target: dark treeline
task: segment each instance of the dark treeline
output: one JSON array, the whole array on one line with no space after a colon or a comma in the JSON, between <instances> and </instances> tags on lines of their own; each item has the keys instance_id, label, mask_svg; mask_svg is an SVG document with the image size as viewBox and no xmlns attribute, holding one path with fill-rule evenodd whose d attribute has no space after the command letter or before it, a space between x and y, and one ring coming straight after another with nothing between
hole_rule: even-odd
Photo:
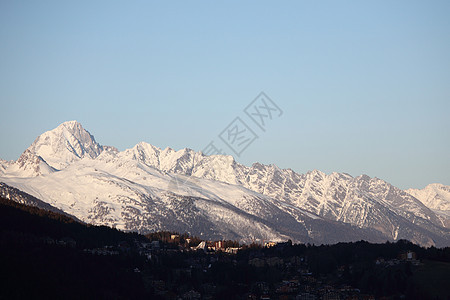
<instances>
[{"instance_id":1,"label":"dark treeline","mask_svg":"<svg viewBox=\"0 0 450 300\"><path fill-rule=\"evenodd\" d=\"M101 247L107 245L116 244L121 241L126 241L130 242L135 239L144 239L144 237L135 233L125 233L119 230L105 226L94 226L81 223L67 216L35 207L24 205L4 198L0 198L0 225L3 232L18 232L32 236L49 237L56 239L61 239L69 237L77 241L78 246L84 248Z\"/></svg>"},{"instance_id":2,"label":"dark treeline","mask_svg":"<svg viewBox=\"0 0 450 300\"><path fill-rule=\"evenodd\" d=\"M34 207L26 206L0 197L0 299L83 299L140 298L147 295L140 278L137 274L130 271L137 264L143 264L145 260L136 255L103 257L84 254L82 250L86 248L103 247L107 245L116 245L121 242L132 243L135 238L144 238L136 234L127 234L114 229L103 226L91 226L80 223L66 216Z\"/></svg>"},{"instance_id":3,"label":"dark treeline","mask_svg":"<svg viewBox=\"0 0 450 300\"><path fill-rule=\"evenodd\" d=\"M424 248L403 240L394 243L372 244L364 241L322 246L286 243L282 243L270 248L264 248L257 244L241 245L241 249L235 256L221 252L210 253L203 251L183 251L200 243L200 238L168 231L150 233L144 236L136 233L127 233L103 226L94 226L83 224L63 215L19 204L0 197L0 299L44 298L49 299L176 299L193 291L201 292L203 298L220 299L233 299L246 298L250 295L258 297L263 293L261 286L267 286L267 293L274 299L282 298L278 291L280 283L288 279L294 279L300 282L297 293L315 283L315 288L320 289L322 285L338 287L344 285L359 289L362 293L379 297L417 299L444 299L448 296L446 279L450 278L450 248ZM408 251L413 252L421 264L416 266L410 261L399 262L399 255ZM149 256L142 254L143 245L159 240L162 250L148 252ZM116 255L93 255L90 251L97 248L107 249ZM224 241L222 247L238 247L239 243L235 241ZM296 294L286 294L287 299L294 299ZM380 265L375 261L384 261Z\"/></svg>"},{"instance_id":4,"label":"dark treeline","mask_svg":"<svg viewBox=\"0 0 450 300\"><path fill-rule=\"evenodd\" d=\"M363 241L319 246L287 243L271 248L250 249L238 252L239 261L249 260L253 257L278 257L282 258L303 257L307 260L308 271L316 278L328 278L330 283L350 285L370 294L380 297L388 295L402 295L407 299L446 299L450 297L450 293L447 289L447 282L450 277L450 248L424 248L405 240L400 240L394 243L388 242L381 244L373 244ZM274 282L283 280L285 273L280 269L264 266L259 273L258 281ZM425 266L414 267L411 262L399 262L399 257L406 252L414 252L417 259L425 262ZM431 276L427 278L416 276L415 271L420 269L422 273L429 272ZM385 262L376 265L376 260ZM439 297L443 292L446 296Z\"/></svg>"}]
</instances>

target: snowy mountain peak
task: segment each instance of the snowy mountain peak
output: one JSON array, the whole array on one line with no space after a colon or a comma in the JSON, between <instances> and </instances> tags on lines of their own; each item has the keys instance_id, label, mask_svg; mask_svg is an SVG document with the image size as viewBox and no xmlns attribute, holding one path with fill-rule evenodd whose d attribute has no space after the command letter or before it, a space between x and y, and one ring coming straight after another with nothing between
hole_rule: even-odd
<instances>
[{"instance_id":1,"label":"snowy mountain peak","mask_svg":"<svg viewBox=\"0 0 450 300\"><path fill-rule=\"evenodd\" d=\"M27 150L43 159L52 167L56 169L62 169L71 163L86 157L91 158L95 158L105 149L101 145L97 143L92 135L88 131L83 128L81 124L76 121L69 121L61 124L56 128L46 132L39 136Z\"/></svg>"},{"instance_id":2,"label":"snowy mountain peak","mask_svg":"<svg viewBox=\"0 0 450 300\"><path fill-rule=\"evenodd\" d=\"M355 178L362 181L370 181L372 178L369 176L365 174L361 174L363 175L359 175L359 176Z\"/></svg>"},{"instance_id":3,"label":"snowy mountain peak","mask_svg":"<svg viewBox=\"0 0 450 300\"><path fill-rule=\"evenodd\" d=\"M432 211L423 199L430 195L434 202L450 198L450 188L435 184L427 187L428 192L405 192L380 179L363 175L355 177L345 173L334 172L329 175L316 169L301 175L290 169L282 169L273 164L265 165L257 162L250 166L241 165L228 155L208 155L186 148L177 151L168 147L163 150L143 141L131 148L121 152L114 148L98 144L92 135L76 121L69 121L39 136L15 163L0 160L0 180L31 194L89 223L116 226L124 230L138 230L143 232L166 229L190 232L212 238L229 238L275 240L291 239L305 242L314 241L327 242L367 238L373 241L407 239L426 246L450 244L450 214L445 211Z\"/></svg>"},{"instance_id":4,"label":"snowy mountain peak","mask_svg":"<svg viewBox=\"0 0 450 300\"><path fill-rule=\"evenodd\" d=\"M74 128L78 128L78 129L82 128L82 126L79 122L75 120L70 120L72 121L66 121L60 124L58 127Z\"/></svg>"},{"instance_id":5,"label":"snowy mountain peak","mask_svg":"<svg viewBox=\"0 0 450 300\"><path fill-rule=\"evenodd\" d=\"M48 165L46 161L41 157L33 153L28 149L23 152L23 153L17 161L10 165L7 171L8 175L12 176L17 175L28 177L33 177L37 176L50 174L56 171L55 169Z\"/></svg>"},{"instance_id":6,"label":"snowy mountain peak","mask_svg":"<svg viewBox=\"0 0 450 300\"><path fill-rule=\"evenodd\" d=\"M8 167L12 164L13 164L13 162L4 160L2 159L0 159L0 175L5 173Z\"/></svg>"},{"instance_id":7,"label":"snowy mountain peak","mask_svg":"<svg viewBox=\"0 0 450 300\"><path fill-rule=\"evenodd\" d=\"M177 152L175 150L169 147L167 147L161 152L168 153Z\"/></svg>"},{"instance_id":8,"label":"snowy mountain peak","mask_svg":"<svg viewBox=\"0 0 450 300\"><path fill-rule=\"evenodd\" d=\"M432 209L444 211L450 211L450 186L446 186L442 184L436 183L427 185L424 189L409 189L405 191L418 199L424 204L428 207Z\"/></svg>"}]
</instances>

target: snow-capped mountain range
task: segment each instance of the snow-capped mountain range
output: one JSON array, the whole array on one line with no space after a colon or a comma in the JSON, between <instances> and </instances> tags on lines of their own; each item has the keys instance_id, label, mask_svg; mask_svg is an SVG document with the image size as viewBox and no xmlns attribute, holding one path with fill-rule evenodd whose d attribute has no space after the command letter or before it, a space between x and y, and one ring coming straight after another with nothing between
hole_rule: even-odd
<instances>
[{"instance_id":1,"label":"snow-capped mountain range","mask_svg":"<svg viewBox=\"0 0 450 300\"><path fill-rule=\"evenodd\" d=\"M425 205L434 211L445 223L444 227L450 228L450 187L445 185L439 184L434 183L427 186L423 190L413 189L409 189L405 191L421 201Z\"/></svg>"},{"instance_id":2,"label":"snow-capped mountain range","mask_svg":"<svg viewBox=\"0 0 450 300\"><path fill-rule=\"evenodd\" d=\"M39 136L17 161L11 162L0 160L0 182L19 189L85 222L116 227L120 229L144 232L159 230L177 230L209 239L236 239L248 242L255 240L278 241L290 239L296 242L331 243L364 239L375 242L390 240L407 239L422 245L450 246L449 214L450 200L450 188L442 185L431 185L424 189L403 191L380 179L363 175L356 177L343 173L326 174L316 170L303 174L299 174L289 169L281 169L274 165L264 165L256 163L249 167L238 163L230 156L218 155L208 156L190 149L175 150L168 148L163 150L144 142L122 152L113 147L99 145L92 135L76 121L69 121Z\"/></svg>"}]
</instances>

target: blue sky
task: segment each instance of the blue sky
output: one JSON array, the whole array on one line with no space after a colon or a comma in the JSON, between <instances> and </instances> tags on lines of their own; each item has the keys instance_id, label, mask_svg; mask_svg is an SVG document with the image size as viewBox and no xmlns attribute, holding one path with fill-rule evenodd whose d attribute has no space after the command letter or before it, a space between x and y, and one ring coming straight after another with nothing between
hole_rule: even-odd
<instances>
[{"instance_id":1,"label":"blue sky","mask_svg":"<svg viewBox=\"0 0 450 300\"><path fill-rule=\"evenodd\" d=\"M266 133L254 126L259 138L245 150L237 160L248 165L254 162L271 163L303 173L316 168L328 173L335 171L346 172L354 176L363 174L384 179L401 188L421 187L434 182L450 185L450 2L444 1L240 1L213 2L208 1L75 1L0 1L0 157L7 160L17 159L39 134L67 120L78 120L102 144L113 145L124 151L142 140L160 147L203 149L237 116L254 127L242 111L262 90L285 112L267 126Z\"/></svg>"}]
</instances>

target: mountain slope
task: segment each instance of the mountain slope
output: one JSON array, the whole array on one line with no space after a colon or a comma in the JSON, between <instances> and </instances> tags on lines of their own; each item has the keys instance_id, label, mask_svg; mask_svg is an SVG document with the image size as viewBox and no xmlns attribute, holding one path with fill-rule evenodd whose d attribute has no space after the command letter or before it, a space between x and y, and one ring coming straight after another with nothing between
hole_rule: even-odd
<instances>
[{"instance_id":1,"label":"mountain slope","mask_svg":"<svg viewBox=\"0 0 450 300\"><path fill-rule=\"evenodd\" d=\"M52 167L59 170L64 168L73 162L86 157L89 158L96 158L101 152L105 150L105 147L97 143L92 135L83 128L81 124L75 121L69 121L63 123L53 130L45 132L37 138L27 150L32 153L40 157L48 163Z\"/></svg>"},{"instance_id":2,"label":"mountain slope","mask_svg":"<svg viewBox=\"0 0 450 300\"><path fill-rule=\"evenodd\" d=\"M142 277L131 271L138 266L143 270L144 260L139 257L137 253L136 241L148 242L147 238L135 234L125 233L104 226L97 227L79 223L68 217L57 213L17 203L0 196L0 276L1 280L0 299L148 299L153 297L144 288ZM90 255L82 249L102 248L106 246L119 250L116 246L121 242L125 242L131 247L125 255Z\"/></svg>"},{"instance_id":3,"label":"mountain slope","mask_svg":"<svg viewBox=\"0 0 450 300\"><path fill-rule=\"evenodd\" d=\"M88 223L114 226L121 229L145 232L157 230L175 230L189 233L211 239L223 238L250 241L257 239L276 241L290 239L300 242L326 243L364 239L372 241L407 239L423 245L450 245L450 233L441 217L411 195L380 179L363 175L355 178L345 173L333 173L328 175L316 170L301 175L289 169L281 169L274 165L264 165L256 163L249 167L239 164L230 156L218 155L208 156L190 149L175 150L168 148L163 150L144 142L122 152L116 149L99 145L91 135L78 123L71 121L62 124L55 129L40 136L24 153L23 158L7 167L0 180L32 195Z\"/></svg>"},{"instance_id":4,"label":"mountain slope","mask_svg":"<svg viewBox=\"0 0 450 300\"><path fill-rule=\"evenodd\" d=\"M320 243L358 240L364 238L381 242L385 240L384 236L375 231L368 230L324 219L297 208L292 207L241 187L203 179L192 180L188 177L164 173L134 161L125 161L111 155L102 159L80 161L58 172L45 177L23 178L7 178L8 183L38 197L86 222L98 225L102 224L126 230L136 230L144 233L159 230L177 230L210 239L227 238L250 242L256 239L278 241L290 239L303 242ZM175 180L180 184L175 188Z\"/></svg>"},{"instance_id":5,"label":"mountain slope","mask_svg":"<svg viewBox=\"0 0 450 300\"><path fill-rule=\"evenodd\" d=\"M434 211L441 219L445 224L447 228L450 228L450 187L440 184L435 183L427 186L423 190L415 189L409 189L405 191L422 202L426 206Z\"/></svg>"},{"instance_id":6,"label":"mountain slope","mask_svg":"<svg viewBox=\"0 0 450 300\"><path fill-rule=\"evenodd\" d=\"M7 169L12 163L11 161L7 161L2 159L0 159L0 175L4 175L5 174Z\"/></svg>"},{"instance_id":7,"label":"mountain slope","mask_svg":"<svg viewBox=\"0 0 450 300\"><path fill-rule=\"evenodd\" d=\"M0 197L22 204L29 206L36 207L43 210L52 212L64 215L78 221L74 216L70 215L63 211L35 197L8 185L0 181Z\"/></svg>"},{"instance_id":8,"label":"mountain slope","mask_svg":"<svg viewBox=\"0 0 450 300\"><path fill-rule=\"evenodd\" d=\"M430 208L437 210L450 211L450 187L440 184L434 183L436 184L430 184L421 190L417 189L409 189L405 191L410 194L419 200L425 205Z\"/></svg>"},{"instance_id":9,"label":"mountain slope","mask_svg":"<svg viewBox=\"0 0 450 300\"><path fill-rule=\"evenodd\" d=\"M9 165L5 171L5 173L11 176L31 177L45 175L52 173L56 171L53 167L49 166L45 160L40 156L37 155L28 149L26 149L22 154L17 161Z\"/></svg>"},{"instance_id":10,"label":"mountain slope","mask_svg":"<svg viewBox=\"0 0 450 300\"><path fill-rule=\"evenodd\" d=\"M238 163L230 156L206 156L189 149L183 149L176 152L170 149L162 150L145 143L141 143L119 155L125 158L135 160L163 171L192 176L192 178L203 178L243 186L251 190L313 213L330 220L348 223L364 228L372 228L380 231L388 237L395 240L402 236L401 232L407 229L411 223L416 225L439 236L447 236L449 231L440 227L447 225L438 215L412 196L382 180L363 175L355 178L347 174L341 173L333 173L328 175L316 170L303 174L299 174L289 169L283 170L274 165L268 166L256 163L249 168Z\"/></svg>"},{"instance_id":11,"label":"mountain slope","mask_svg":"<svg viewBox=\"0 0 450 300\"><path fill-rule=\"evenodd\" d=\"M163 150L146 143L141 143L119 154L122 157L138 161L162 171L169 172L244 186L251 190L302 208L333 220L340 220L344 217L341 210L357 197L370 198L379 202L390 209L414 222L419 218L426 220L437 226L443 225L435 213L410 195L380 179L361 176L354 178L347 174L341 173L333 173L328 175L316 170L303 174L299 174L289 169L283 170L274 165L268 166L256 163L249 167L239 164L230 156L215 155L207 156L189 149L174 151L170 148ZM356 223L362 219L363 215L355 215L354 220L346 219L349 223Z\"/></svg>"}]
</instances>

